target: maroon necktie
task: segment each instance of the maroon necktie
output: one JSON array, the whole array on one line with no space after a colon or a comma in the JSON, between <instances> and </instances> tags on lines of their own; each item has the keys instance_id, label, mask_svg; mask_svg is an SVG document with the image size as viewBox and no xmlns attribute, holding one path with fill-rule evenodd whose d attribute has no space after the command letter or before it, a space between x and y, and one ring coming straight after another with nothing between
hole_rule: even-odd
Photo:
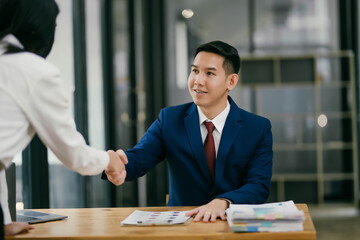
<instances>
[{"instance_id":1,"label":"maroon necktie","mask_svg":"<svg viewBox=\"0 0 360 240\"><path fill-rule=\"evenodd\" d=\"M213 134L212 134L215 127L213 123L211 122L207 122L205 121L204 123L208 131L208 134L205 140L204 145L205 152L211 175L214 181L215 177L215 145L214 141Z\"/></svg>"}]
</instances>

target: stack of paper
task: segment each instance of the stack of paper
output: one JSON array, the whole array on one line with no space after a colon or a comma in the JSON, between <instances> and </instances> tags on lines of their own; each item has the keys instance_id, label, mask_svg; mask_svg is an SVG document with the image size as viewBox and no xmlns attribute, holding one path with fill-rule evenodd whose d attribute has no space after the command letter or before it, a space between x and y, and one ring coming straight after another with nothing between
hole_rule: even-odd
<instances>
[{"instance_id":1,"label":"stack of paper","mask_svg":"<svg viewBox=\"0 0 360 240\"><path fill-rule=\"evenodd\" d=\"M227 218L229 225L234 232L278 232L299 231L303 231L303 222L305 219L303 211L298 210L293 201L285 201L287 202L282 202L263 204L246 205L244 204L231 204L227 211Z\"/></svg>"}]
</instances>

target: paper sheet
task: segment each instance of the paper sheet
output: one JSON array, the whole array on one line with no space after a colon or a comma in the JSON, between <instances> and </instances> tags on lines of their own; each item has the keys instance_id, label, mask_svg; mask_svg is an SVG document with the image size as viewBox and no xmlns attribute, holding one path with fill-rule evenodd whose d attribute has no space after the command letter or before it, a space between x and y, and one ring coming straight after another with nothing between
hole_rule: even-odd
<instances>
[{"instance_id":1,"label":"paper sheet","mask_svg":"<svg viewBox=\"0 0 360 240\"><path fill-rule=\"evenodd\" d=\"M124 220L121 223L122 227L124 225L164 225L183 224L187 222L190 218L185 216L186 211L161 211L157 212L145 211L136 210L131 214Z\"/></svg>"}]
</instances>

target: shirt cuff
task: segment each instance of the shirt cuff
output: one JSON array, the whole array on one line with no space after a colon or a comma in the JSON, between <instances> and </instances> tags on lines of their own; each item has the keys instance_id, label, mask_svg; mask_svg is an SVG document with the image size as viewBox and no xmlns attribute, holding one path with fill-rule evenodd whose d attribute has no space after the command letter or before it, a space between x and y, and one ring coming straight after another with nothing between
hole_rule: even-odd
<instances>
[{"instance_id":1,"label":"shirt cuff","mask_svg":"<svg viewBox=\"0 0 360 240\"><path fill-rule=\"evenodd\" d=\"M231 205L229 204L233 204L233 201L229 199L225 198L217 198L215 199L226 200L224 201L228 202L228 204L227 208Z\"/></svg>"}]
</instances>

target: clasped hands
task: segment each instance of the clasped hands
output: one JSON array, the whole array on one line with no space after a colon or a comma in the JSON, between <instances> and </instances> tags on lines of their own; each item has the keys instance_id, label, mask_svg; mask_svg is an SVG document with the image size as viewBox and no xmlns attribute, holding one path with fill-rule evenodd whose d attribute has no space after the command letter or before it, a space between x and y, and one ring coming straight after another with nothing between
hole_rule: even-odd
<instances>
[{"instance_id":1,"label":"clasped hands","mask_svg":"<svg viewBox=\"0 0 360 240\"><path fill-rule=\"evenodd\" d=\"M109 154L110 160L108 165L106 169L105 168L105 173L107 176L108 180L114 184L114 185L118 186L124 183L126 176L125 164L129 163L128 162L127 156L123 150L120 149L115 152L112 150L108 150L107 153Z\"/></svg>"}]
</instances>

